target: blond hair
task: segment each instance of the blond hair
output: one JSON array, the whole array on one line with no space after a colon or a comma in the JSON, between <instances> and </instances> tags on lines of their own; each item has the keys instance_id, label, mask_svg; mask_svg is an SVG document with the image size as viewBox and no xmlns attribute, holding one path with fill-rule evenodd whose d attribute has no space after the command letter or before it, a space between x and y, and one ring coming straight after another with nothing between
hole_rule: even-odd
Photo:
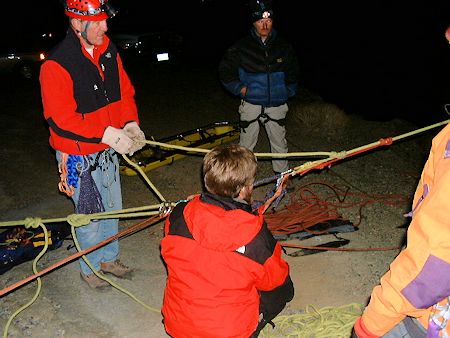
<instances>
[{"instance_id":1,"label":"blond hair","mask_svg":"<svg viewBox=\"0 0 450 338\"><path fill-rule=\"evenodd\" d=\"M203 164L203 173L205 186L208 192L222 196L237 198L242 188L246 186L252 186L255 180L257 167L257 161L253 152L237 144L217 146L213 149L204 157Z\"/></svg>"}]
</instances>

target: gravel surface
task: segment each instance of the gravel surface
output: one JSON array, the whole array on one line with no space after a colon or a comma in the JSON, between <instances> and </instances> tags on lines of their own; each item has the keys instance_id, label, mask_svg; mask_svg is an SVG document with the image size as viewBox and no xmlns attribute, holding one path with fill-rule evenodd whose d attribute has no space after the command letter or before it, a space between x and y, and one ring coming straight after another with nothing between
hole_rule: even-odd
<instances>
[{"instance_id":1,"label":"gravel surface","mask_svg":"<svg viewBox=\"0 0 450 338\"><path fill-rule=\"evenodd\" d=\"M162 301L166 271L159 254L159 244L162 234L162 221L121 240L121 260L137 269L132 280L114 280L148 306L144 306L116 289L101 292L90 289L80 278L77 262L72 262L44 276L40 293L35 302L16 317L9 328L8 337L166 337L159 312ZM412 197L431 144L431 139L441 128L432 130L356 156L338 161L330 167L295 176L290 180L297 190L284 198L279 209L291 203L307 183L325 183L350 189L346 201L356 206L339 209L343 217L358 226L358 231L339 235L350 240L347 248L402 247L408 222L402 215L409 211ZM0 152L4 170L0 184L0 221L20 220L26 217L65 217L73 211L71 202L57 191L58 175L53 154L48 147L48 133L43 120L38 84L11 80L2 82ZM136 98L141 116L143 129L148 137L162 138L218 121L236 122L238 99L230 96L220 87L215 69L206 67L177 68L163 67L144 67L139 64L129 63L129 73L136 86ZM330 251L295 257L284 255L290 265L297 294L284 313L302 312L310 303L316 307L338 306L356 302L362 304L366 302L373 287L398 253L399 249L386 251ZM369 121L357 116L348 116L337 107L302 93L292 104L287 124L289 148L292 152L348 150L375 142L381 138L400 135L419 128L410 122L394 118L387 121ZM177 201L201 190L200 172L201 156L192 156L151 171L147 175L167 200ZM159 204L155 195L139 176L122 176L124 207ZM31 300L37 289L36 283L32 282L0 298L0 327L4 328L10 316L22 306ZM36 266L41 270L76 252L68 238L60 248L46 253ZM31 261L19 265L4 273L0 279L0 290L32 274ZM289 243L304 245L322 244L336 239L329 234L304 240L292 239ZM258 179L272 176L270 162L260 158ZM255 152L268 152L267 138L262 134ZM255 196L259 200L273 187L269 184L256 189ZM292 168L313 159L297 158L291 161ZM140 219L120 221L121 230L135 223ZM317 184L312 187L318 193L327 193ZM289 254L298 250L286 249ZM389 203L395 197L396 204Z\"/></svg>"}]
</instances>

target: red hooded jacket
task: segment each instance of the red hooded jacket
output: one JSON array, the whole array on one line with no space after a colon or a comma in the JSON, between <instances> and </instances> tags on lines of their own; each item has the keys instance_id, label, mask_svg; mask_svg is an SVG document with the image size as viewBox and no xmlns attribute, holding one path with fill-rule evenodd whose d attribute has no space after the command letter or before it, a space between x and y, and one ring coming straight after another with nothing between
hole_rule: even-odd
<instances>
[{"instance_id":1,"label":"red hooded jacket","mask_svg":"<svg viewBox=\"0 0 450 338\"><path fill-rule=\"evenodd\" d=\"M269 320L276 316L293 297L293 287L289 275L289 266L281 257L281 248L265 225L262 215L253 214L248 205L215 195L203 194L186 203L179 203L165 223L165 237L161 243L161 252L168 269L168 276L162 311L167 332L174 337L249 337L257 328L260 312ZM273 292L277 295L264 304L263 294L269 295Z\"/></svg>"}]
</instances>

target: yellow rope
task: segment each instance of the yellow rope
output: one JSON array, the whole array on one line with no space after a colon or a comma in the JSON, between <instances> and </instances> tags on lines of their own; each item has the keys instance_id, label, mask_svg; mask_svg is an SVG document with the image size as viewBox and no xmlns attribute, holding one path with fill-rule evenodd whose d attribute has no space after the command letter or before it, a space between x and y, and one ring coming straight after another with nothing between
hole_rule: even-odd
<instances>
[{"instance_id":1,"label":"yellow rope","mask_svg":"<svg viewBox=\"0 0 450 338\"><path fill-rule=\"evenodd\" d=\"M38 220L43 223L72 222L76 226L81 226L89 223L88 220L93 219L127 218L146 217L161 213L160 212L161 208L169 206L175 206L176 202L166 202L155 205L138 207L124 209L113 211L91 214L88 215L84 214L72 214L65 217L57 218L42 219L28 218L14 221L0 222L0 227L9 227L21 225L32 226ZM154 210L157 209L157 211L144 211L147 210Z\"/></svg>"},{"instance_id":2,"label":"yellow rope","mask_svg":"<svg viewBox=\"0 0 450 338\"><path fill-rule=\"evenodd\" d=\"M139 173L149 186L157 195L159 197L160 201L166 201L164 197L162 195L156 188L145 173L144 172L139 165L130 160L126 155L122 155L126 162L139 172Z\"/></svg>"},{"instance_id":3,"label":"yellow rope","mask_svg":"<svg viewBox=\"0 0 450 338\"><path fill-rule=\"evenodd\" d=\"M331 160L336 159L340 159L376 146L379 145L379 141L375 142L346 151L342 151L334 154L327 158L314 161L307 162L301 165L294 168L293 170L293 174L303 172L309 169L314 167L319 164L325 163ZM391 138L393 142L429 130L449 123L450 119L428 126L406 133Z\"/></svg>"},{"instance_id":4,"label":"yellow rope","mask_svg":"<svg viewBox=\"0 0 450 338\"><path fill-rule=\"evenodd\" d=\"M284 158L295 157L306 157L325 156L329 156L326 160L337 158L341 158L345 157L345 155L354 153L360 151L364 149L370 148L378 144L378 142L374 142L363 146L346 151L337 152L333 151L325 152L302 152L280 153L255 153L255 156L260 157L280 157ZM150 140L145 141L146 144L155 145L167 149L176 149L186 151L190 153L207 153L211 150L207 149L188 147L174 145ZM413 131L406 133L400 135L392 138L393 142L413 135L415 135L423 132L449 123L450 119L421 128L417 129ZM127 162L136 168L137 164L133 163L127 158L126 157Z\"/></svg>"},{"instance_id":5,"label":"yellow rope","mask_svg":"<svg viewBox=\"0 0 450 338\"><path fill-rule=\"evenodd\" d=\"M363 305L354 303L338 307L325 307L318 310L312 305L307 306L303 313L277 316L273 321L275 328L272 328L269 324L261 331L260 338L273 338L277 337L284 338L290 337L307 338L347 338L351 336L353 326L357 318L362 314Z\"/></svg>"},{"instance_id":6,"label":"yellow rope","mask_svg":"<svg viewBox=\"0 0 450 338\"><path fill-rule=\"evenodd\" d=\"M41 221L38 225L38 219L28 219L29 221L28 227L38 228L36 227L40 226L43 230L45 241L44 247L38 255L33 261L32 267L34 274L38 273L37 268L37 263L43 255L44 255L48 248L48 232L44 224ZM26 304L21 307L15 312L12 314L5 325L3 337L7 338L9 327L13 319L21 312L33 304L37 298L39 296L42 284L40 276L37 279L37 288L35 293L31 300Z\"/></svg>"},{"instance_id":7,"label":"yellow rope","mask_svg":"<svg viewBox=\"0 0 450 338\"><path fill-rule=\"evenodd\" d=\"M127 295L147 309L154 312L159 313L161 311L152 307L151 307L140 300L130 292L108 278L103 274L102 274L96 270L86 256L87 255L82 255L82 258L91 269L95 275L101 279L106 281L107 282L112 286ZM76 247L79 252L82 251L82 250L77 239L77 237L75 233L75 227L73 226L72 225L71 230L73 239Z\"/></svg>"}]
</instances>

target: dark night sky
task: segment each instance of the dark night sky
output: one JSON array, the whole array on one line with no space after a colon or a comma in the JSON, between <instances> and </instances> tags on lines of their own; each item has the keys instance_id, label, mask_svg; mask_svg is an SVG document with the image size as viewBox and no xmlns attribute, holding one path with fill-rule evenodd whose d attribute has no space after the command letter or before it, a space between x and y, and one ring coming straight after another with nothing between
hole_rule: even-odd
<instances>
[{"instance_id":1,"label":"dark night sky","mask_svg":"<svg viewBox=\"0 0 450 338\"><path fill-rule=\"evenodd\" d=\"M294 44L299 58L301 70L300 84L316 92L328 101L336 103L349 112L363 112L367 115L393 116L437 114L440 120L444 119L443 104L450 101L450 47L444 37L444 31L450 24L450 0L418 0L414 1L394 0L365 1L297 0L274 0L274 27ZM128 30L139 25L144 30L166 28L179 31L185 36L189 51L194 60L215 65L226 48L250 28L245 0L215 0L163 1L154 8L156 1L130 0L110 0L113 5L119 9L119 16L109 21L110 30ZM23 13L21 20L32 23L34 31L46 26L64 30L67 22L58 0L46 0L35 6L40 7L38 16L35 8ZM22 24L16 28L26 32L29 28Z\"/></svg>"}]
</instances>

